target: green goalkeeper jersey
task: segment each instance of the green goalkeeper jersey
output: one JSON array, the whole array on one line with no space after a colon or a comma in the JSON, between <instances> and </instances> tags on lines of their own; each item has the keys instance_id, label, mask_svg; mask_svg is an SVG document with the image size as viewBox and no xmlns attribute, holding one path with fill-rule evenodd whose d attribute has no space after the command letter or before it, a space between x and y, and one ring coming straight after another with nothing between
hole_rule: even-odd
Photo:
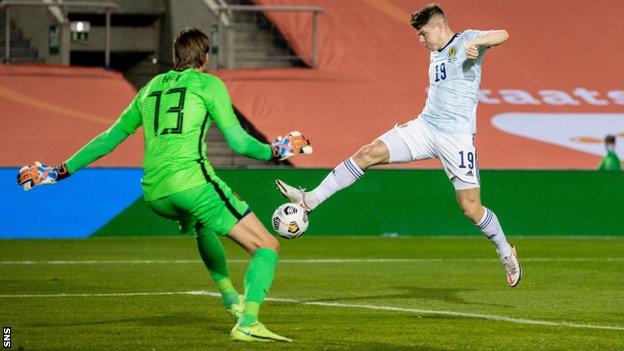
<instances>
[{"instance_id":1,"label":"green goalkeeper jersey","mask_svg":"<svg viewBox=\"0 0 624 351\"><path fill-rule=\"evenodd\" d=\"M94 139L65 163L70 174L74 172L113 150L115 146L136 131L138 127L143 126L144 145L143 176L142 183L146 201L151 201L204 184L214 178L214 171L206 159L205 135L213 121L224 134L229 145L237 152L254 158L267 160L271 158L271 149L269 145L261 143L247 134L241 127L234 113L229 95L223 82L217 77L188 68L182 71L172 70L154 77L148 84L139 91L134 99L111 128Z\"/></svg>"}]
</instances>

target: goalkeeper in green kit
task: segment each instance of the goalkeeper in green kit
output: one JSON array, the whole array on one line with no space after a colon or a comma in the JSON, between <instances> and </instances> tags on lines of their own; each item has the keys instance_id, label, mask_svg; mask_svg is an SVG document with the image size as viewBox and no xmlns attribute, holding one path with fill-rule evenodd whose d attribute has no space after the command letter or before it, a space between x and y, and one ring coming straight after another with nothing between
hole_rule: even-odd
<instances>
[{"instance_id":1,"label":"goalkeeper in green kit","mask_svg":"<svg viewBox=\"0 0 624 351\"><path fill-rule=\"evenodd\" d=\"M152 210L161 216L179 221L182 233L194 228L200 254L220 292L226 309L238 321L231 332L231 339L243 341L291 341L270 331L258 321L259 310L272 283L278 258L279 243L264 227L245 202L239 199L227 185L217 176L207 160L204 139L209 125L214 122L223 133L229 146L236 152L252 158L266 160L287 158L299 153L310 153L312 149L308 141L298 132L289 133L285 138L278 138L270 145L259 142L244 131L234 113L226 87L217 77L202 72L208 66L210 45L209 38L196 28L182 29L175 40L173 54L175 69L156 76L141 90L112 127L95 138L64 163L51 167L38 162L21 168L18 175L18 184L28 190L37 185L52 184L67 177L110 152L142 125L145 147L142 185L145 199ZM229 277L225 252L218 235L229 237L253 256L244 277L244 302L240 298Z\"/></svg>"}]
</instances>

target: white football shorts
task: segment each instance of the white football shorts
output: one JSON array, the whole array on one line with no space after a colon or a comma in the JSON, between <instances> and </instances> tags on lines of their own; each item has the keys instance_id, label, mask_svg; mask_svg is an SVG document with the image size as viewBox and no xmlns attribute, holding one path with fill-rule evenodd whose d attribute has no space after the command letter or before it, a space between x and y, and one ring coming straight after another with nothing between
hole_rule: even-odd
<instances>
[{"instance_id":1,"label":"white football shorts","mask_svg":"<svg viewBox=\"0 0 624 351\"><path fill-rule=\"evenodd\" d=\"M440 159L446 173L457 190L480 187L479 170L476 151L474 144L474 134L470 133L457 134L443 133L431 129L421 117L407 123L398 125L378 138L383 141L390 151L390 163L405 163L420 160L436 158Z\"/></svg>"}]
</instances>

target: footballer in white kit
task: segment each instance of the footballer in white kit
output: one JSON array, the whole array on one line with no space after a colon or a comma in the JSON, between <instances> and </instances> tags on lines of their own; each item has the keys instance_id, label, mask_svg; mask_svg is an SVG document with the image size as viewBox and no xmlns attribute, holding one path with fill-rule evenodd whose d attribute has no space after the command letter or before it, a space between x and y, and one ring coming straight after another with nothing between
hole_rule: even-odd
<instances>
[{"instance_id":1,"label":"footballer in white kit","mask_svg":"<svg viewBox=\"0 0 624 351\"><path fill-rule=\"evenodd\" d=\"M275 181L279 191L292 202L297 203L310 211L338 191L351 185L362 176L370 166L391 163L402 163L438 157L455 189L458 202L465 215L495 246L506 273L507 283L512 287L517 286L523 274L517 259L515 248L507 242L504 232L494 212L481 204L479 170L476 151L473 141L476 131L476 115L483 58L488 48L507 42L508 34L505 30L466 30L458 34L450 28L443 11L437 4L430 4L411 15L411 23L418 36L420 43L430 51L429 79L430 83L425 107L417 118L393 128L371 143L362 147L352 156L341 163L313 190L308 192L291 186L280 180Z\"/></svg>"},{"instance_id":2,"label":"footballer in white kit","mask_svg":"<svg viewBox=\"0 0 624 351\"><path fill-rule=\"evenodd\" d=\"M425 108L417 118L407 123L398 126L380 137L389 149L390 163L402 163L439 157L446 173L457 189L465 189L479 186L478 167L473 141L476 130L476 114L481 76L481 65L486 47L478 48L478 56L474 59L468 59L465 48L469 42L484 35L485 31L467 30L461 33L456 33L444 47L431 52L429 72L430 84Z\"/></svg>"}]
</instances>

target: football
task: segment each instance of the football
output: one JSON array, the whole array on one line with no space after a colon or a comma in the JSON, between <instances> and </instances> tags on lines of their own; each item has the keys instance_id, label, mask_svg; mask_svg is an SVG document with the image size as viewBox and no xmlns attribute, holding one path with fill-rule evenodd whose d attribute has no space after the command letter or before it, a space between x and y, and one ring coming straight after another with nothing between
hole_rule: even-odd
<instances>
[{"instance_id":1,"label":"football","mask_svg":"<svg viewBox=\"0 0 624 351\"><path fill-rule=\"evenodd\" d=\"M301 236L307 229L309 224L308 215L304 208L299 205L292 203L287 203L278 207L273 214L272 221L273 228L282 238L292 239Z\"/></svg>"}]
</instances>

